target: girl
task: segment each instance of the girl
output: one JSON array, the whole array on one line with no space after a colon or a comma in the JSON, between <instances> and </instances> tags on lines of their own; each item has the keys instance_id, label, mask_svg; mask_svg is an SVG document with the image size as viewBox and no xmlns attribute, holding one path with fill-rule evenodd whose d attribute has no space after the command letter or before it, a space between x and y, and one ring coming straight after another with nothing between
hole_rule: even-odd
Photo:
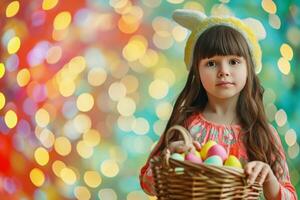
<instances>
[{"instance_id":1,"label":"girl","mask_svg":"<svg viewBox=\"0 0 300 200\"><path fill-rule=\"evenodd\" d=\"M181 153L191 148L199 150L204 143L209 140L214 140L225 148L227 152L238 157L242 162L250 183L256 181L263 185L263 192L266 199L283 199L290 200L297 199L296 191L290 181L288 168L280 139L276 131L267 121L263 105L263 89L255 72L261 70L261 52L258 42L265 34L259 23L252 19L243 21L233 17L207 17L202 13L190 10L175 10L173 17L178 23L192 31L188 39L185 50L185 62L189 72L186 84L176 101L170 118L167 124L166 128L159 141L151 153L146 164L141 170L140 179L142 188L148 195L155 195L152 173L148 162L153 156L162 154L165 150L164 142L165 132L172 126L178 124L188 129L194 140L194 146L184 146L183 141L177 141L181 138L173 138L169 148L171 152ZM256 26L256 34L250 29L249 21ZM261 30L262 34L258 34L257 28Z\"/></svg>"}]
</instances>

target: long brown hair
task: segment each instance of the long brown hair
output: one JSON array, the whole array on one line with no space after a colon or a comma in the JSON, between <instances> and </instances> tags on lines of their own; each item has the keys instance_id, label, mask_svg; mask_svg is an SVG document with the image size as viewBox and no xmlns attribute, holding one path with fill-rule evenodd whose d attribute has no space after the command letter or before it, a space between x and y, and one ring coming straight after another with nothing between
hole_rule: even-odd
<instances>
[{"instance_id":1,"label":"long brown hair","mask_svg":"<svg viewBox=\"0 0 300 200\"><path fill-rule=\"evenodd\" d=\"M161 151L165 148L163 141L164 141L165 132L172 126L176 124L185 125L185 120L194 112L203 111L208 101L207 95L201 82L198 68L198 64L201 59L212 57L216 55L235 55L244 57L247 64L247 78L246 83L240 94L237 104L237 115L239 118L241 127L246 134L243 141L247 150L248 157L250 161L257 160L262 161L269 164L276 176L280 178L279 170L283 168L281 161L282 157L279 150L279 146L271 130L266 118L263 103L263 94L264 90L256 74L247 42L241 33L230 27L222 25L218 25L206 30L198 39L195 46L193 56L193 63L188 75L186 84L176 100L171 116L159 141L151 153L149 158Z\"/></svg>"}]
</instances>

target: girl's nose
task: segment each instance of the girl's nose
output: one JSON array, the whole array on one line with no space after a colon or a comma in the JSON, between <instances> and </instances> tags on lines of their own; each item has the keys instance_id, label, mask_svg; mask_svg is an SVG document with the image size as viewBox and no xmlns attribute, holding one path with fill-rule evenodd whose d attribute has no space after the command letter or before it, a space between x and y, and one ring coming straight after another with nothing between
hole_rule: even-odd
<instances>
[{"instance_id":1,"label":"girl's nose","mask_svg":"<svg viewBox=\"0 0 300 200\"><path fill-rule=\"evenodd\" d=\"M220 68L218 72L218 76L219 78L224 77L230 76L229 75L229 71L228 66L225 65L227 64L221 64Z\"/></svg>"},{"instance_id":2,"label":"girl's nose","mask_svg":"<svg viewBox=\"0 0 300 200\"><path fill-rule=\"evenodd\" d=\"M218 77L220 77L221 78L222 77L226 77L230 75L228 74L230 73L221 71L218 73Z\"/></svg>"}]
</instances>

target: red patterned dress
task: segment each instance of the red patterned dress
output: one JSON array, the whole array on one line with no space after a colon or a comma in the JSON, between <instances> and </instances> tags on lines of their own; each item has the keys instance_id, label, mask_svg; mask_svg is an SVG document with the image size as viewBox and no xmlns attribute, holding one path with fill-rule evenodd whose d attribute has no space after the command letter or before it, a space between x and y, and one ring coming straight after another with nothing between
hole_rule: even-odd
<instances>
[{"instance_id":1,"label":"red patterned dress","mask_svg":"<svg viewBox=\"0 0 300 200\"><path fill-rule=\"evenodd\" d=\"M224 147L229 153L236 156L241 162L243 166L248 162L247 152L244 145L242 141L243 134L241 126L237 125L227 125L217 124L213 122L206 120L201 113L195 113L188 118L186 122L186 128L188 129L194 140L198 141L201 145L205 144L209 140L213 140ZM279 136L276 130L270 125L270 127L276 138L280 143L281 149L282 161L284 164L283 177L279 180L280 184L280 191L277 199L286 200L297 200L297 195L295 189L291 183L287 164L284 153ZM152 173L148 162L141 168L140 177L140 181L141 187L147 194L151 195L155 195Z\"/></svg>"}]
</instances>

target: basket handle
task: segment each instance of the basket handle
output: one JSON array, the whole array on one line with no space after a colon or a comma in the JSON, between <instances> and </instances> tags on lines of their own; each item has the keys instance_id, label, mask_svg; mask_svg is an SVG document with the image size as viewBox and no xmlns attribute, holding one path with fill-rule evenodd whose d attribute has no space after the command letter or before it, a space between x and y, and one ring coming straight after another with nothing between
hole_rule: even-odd
<instances>
[{"instance_id":1,"label":"basket handle","mask_svg":"<svg viewBox=\"0 0 300 200\"><path fill-rule=\"evenodd\" d=\"M169 143L172 137L176 131L182 135L185 145L190 146L192 145L192 142L193 140L190 134L189 133L183 126L179 125L175 125L173 126L167 130L165 137L165 144L166 148L165 157L165 163L168 167L169 166L169 162L170 154L171 154L169 148Z\"/></svg>"},{"instance_id":2,"label":"basket handle","mask_svg":"<svg viewBox=\"0 0 300 200\"><path fill-rule=\"evenodd\" d=\"M166 131L165 141L165 145L168 149L170 140L171 139L175 132L176 131L177 131L182 135L184 143L186 144L184 145L191 145L192 143L192 138L188 131L182 126L178 125L175 125L168 129L167 133Z\"/></svg>"}]
</instances>

